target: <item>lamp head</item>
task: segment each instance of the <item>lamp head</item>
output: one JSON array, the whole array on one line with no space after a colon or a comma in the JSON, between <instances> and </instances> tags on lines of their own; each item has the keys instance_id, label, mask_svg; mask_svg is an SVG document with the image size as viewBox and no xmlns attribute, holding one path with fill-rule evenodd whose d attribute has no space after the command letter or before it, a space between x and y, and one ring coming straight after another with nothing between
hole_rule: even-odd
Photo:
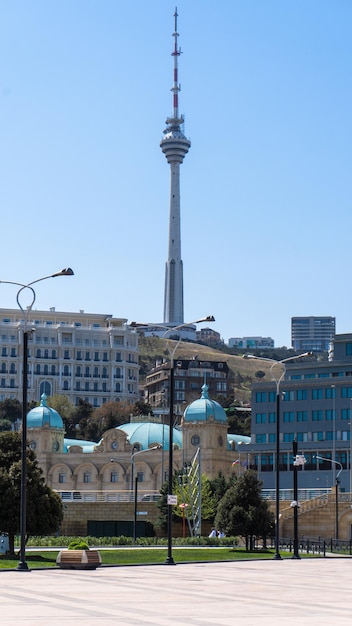
<instances>
[{"instance_id":1,"label":"lamp head","mask_svg":"<svg viewBox=\"0 0 352 626\"><path fill-rule=\"evenodd\" d=\"M207 316L199 319L194 323L211 322L215 322L215 317L213 315L209 315Z\"/></svg>"},{"instance_id":2,"label":"lamp head","mask_svg":"<svg viewBox=\"0 0 352 626\"><path fill-rule=\"evenodd\" d=\"M64 268L64 269L52 275L52 277L65 276L71 276L75 274L71 268Z\"/></svg>"}]
</instances>

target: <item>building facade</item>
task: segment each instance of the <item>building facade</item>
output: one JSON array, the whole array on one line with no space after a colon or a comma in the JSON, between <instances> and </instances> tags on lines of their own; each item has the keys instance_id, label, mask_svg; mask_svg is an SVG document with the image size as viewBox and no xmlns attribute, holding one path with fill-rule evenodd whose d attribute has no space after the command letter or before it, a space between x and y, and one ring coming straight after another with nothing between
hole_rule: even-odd
<instances>
[{"instance_id":1,"label":"building facade","mask_svg":"<svg viewBox=\"0 0 352 626\"><path fill-rule=\"evenodd\" d=\"M267 338L257 336L259 337L253 337L231 338L229 339L228 344L230 348L234 347L238 348L247 349L267 349L274 348L274 340L270 337L265 337Z\"/></svg>"},{"instance_id":2,"label":"building facade","mask_svg":"<svg viewBox=\"0 0 352 626\"><path fill-rule=\"evenodd\" d=\"M295 351L302 352L308 351L319 352L328 352L329 346L335 335L336 327L336 322L335 317L326 316L324 317L317 317L312 316L308 317L291 317L291 339L292 347Z\"/></svg>"},{"instance_id":3,"label":"building facade","mask_svg":"<svg viewBox=\"0 0 352 626\"><path fill-rule=\"evenodd\" d=\"M175 402L174 413L178 415L182 414L186 405L194 400L198 397L200 389L205 380L209 388L209 393L211 397L221 396L226 397L230 396L233 392L233 374L225 361L201 361L197 359L181 359L174 360L174 398ZM164 409L165 414L169 414L169 363L165 362L156 366L147 376L144 388L144 399L152 406L153 410L160 409L160 413Z\"/></svg>"},{"instance_id":4,"label":"building facade","mask_svg":"<svg viewBox=\"0 0 352 626\"><path fill-rule=\"evenodd\" d=\"M81 398L96 408L109 401L122 401L134 403L139 399L138 384L139 373L138 356L138 336L126 323L126 319L114 318L110 315L97 314L56 312L54 308L49 311L30 311L28 318L28 328L33 329L29 336L28 349L28 401L39 401L42 394L52 396L60 393L66 395L75 406ZM22 400L22 360L24 317L20 310L8 309L0 309L0 400L7 398Z\"/></svg>"},{"instance_id":5,"label":"building facade","mask_svg":"<svg viewBox=\"0 0 352 626\"><path fill-rule=\"evenodd\" d=\"M278 462L281 475L280 484L281 489L292 489L293 473L293 440L298 442L298 453L304 455L305 463L302 470L299 470L299 488L316 490L334 487L337 477L342 491L352 491L352 466L351 462L352 438L352 334L335 335L329 361L303 360L286 364L286 373L280 385L280 458L276 459L276 383L270 382L253 384L252 393L252 439L251 444L252 464L256 467L265 488L272 490L275 486L275 469Z\"/></svg>"}]
</instances>

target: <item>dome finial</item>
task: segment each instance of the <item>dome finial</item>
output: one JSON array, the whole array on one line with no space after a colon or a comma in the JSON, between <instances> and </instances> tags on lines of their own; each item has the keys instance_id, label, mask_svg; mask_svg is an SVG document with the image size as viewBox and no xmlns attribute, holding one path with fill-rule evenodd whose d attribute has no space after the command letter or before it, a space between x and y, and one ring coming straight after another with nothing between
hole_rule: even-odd
<instances>
[{"instance_id":1,"label":"dome finial","mask_svg":"<svg viewBox=\"0 0 352 626\"><path fill-rule=\"evenodd\" d=\"M206 383L204 383L201 389L202 389L201 399L208 399L208 389L209 389Z\"/></svg>"},{"instance_id":2,"label":"dome finial","mask_svg":"<svg viewBox=\"0 0 352 626\"><path fill-rule=\"evenodd\" d=\"M41 396L41 399L40 406L42 406L46 407L47 405L47 396L44 392Z\"/></svg>"}]
</instances>

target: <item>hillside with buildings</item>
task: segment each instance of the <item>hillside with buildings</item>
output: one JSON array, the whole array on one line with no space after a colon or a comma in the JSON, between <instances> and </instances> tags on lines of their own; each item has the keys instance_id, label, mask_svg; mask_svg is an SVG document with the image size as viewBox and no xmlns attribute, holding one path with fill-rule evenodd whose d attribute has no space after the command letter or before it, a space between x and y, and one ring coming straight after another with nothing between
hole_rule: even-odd
<instances>
[{"instance_id":1,"label":"hillside with buildings","mask_svg":"<svg viewBox=\"0 0 352 626\"><path fill-rule=\"evenodd\" d=\"M262 380L270 381L270 363L264 360L248 359L244 359L242 355L233 355L209 346L191 342L181 341L178 346L175 355L175 360L192 360L200 363L211 362L222 362L227 364L231 381L232 393L229 394L234 397L235 401L241 404L246 404L250 402L251 386L253 381ZM139 339L140 361L140 384L144 386L146 378L155 367L161 366L163 362L167 362L170 358L169 350L173 350L177 341L155 337L142 337ZM198 389L195 395L199 394Z\"/></svg>"}]
</instances>

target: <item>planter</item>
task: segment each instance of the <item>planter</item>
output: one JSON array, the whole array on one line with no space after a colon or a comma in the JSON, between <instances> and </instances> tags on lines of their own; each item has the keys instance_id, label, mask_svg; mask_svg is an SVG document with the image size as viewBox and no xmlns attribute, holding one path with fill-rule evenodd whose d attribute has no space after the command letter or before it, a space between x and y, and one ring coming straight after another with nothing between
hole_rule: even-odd
<instances>
[{"instance_id":1,"label":"planter","mask_svg":"<svg viewBox=\"0 0 352 626\"><path fill-rule=\"evenodd\" d=\"M82 570L86 569L91 570L101 566L101 558L100 553L96 550L71 550L65 549L60 551L57 557L56 562L59 567L63 569L75 569Z\"/></svg>"}]
</instances>

